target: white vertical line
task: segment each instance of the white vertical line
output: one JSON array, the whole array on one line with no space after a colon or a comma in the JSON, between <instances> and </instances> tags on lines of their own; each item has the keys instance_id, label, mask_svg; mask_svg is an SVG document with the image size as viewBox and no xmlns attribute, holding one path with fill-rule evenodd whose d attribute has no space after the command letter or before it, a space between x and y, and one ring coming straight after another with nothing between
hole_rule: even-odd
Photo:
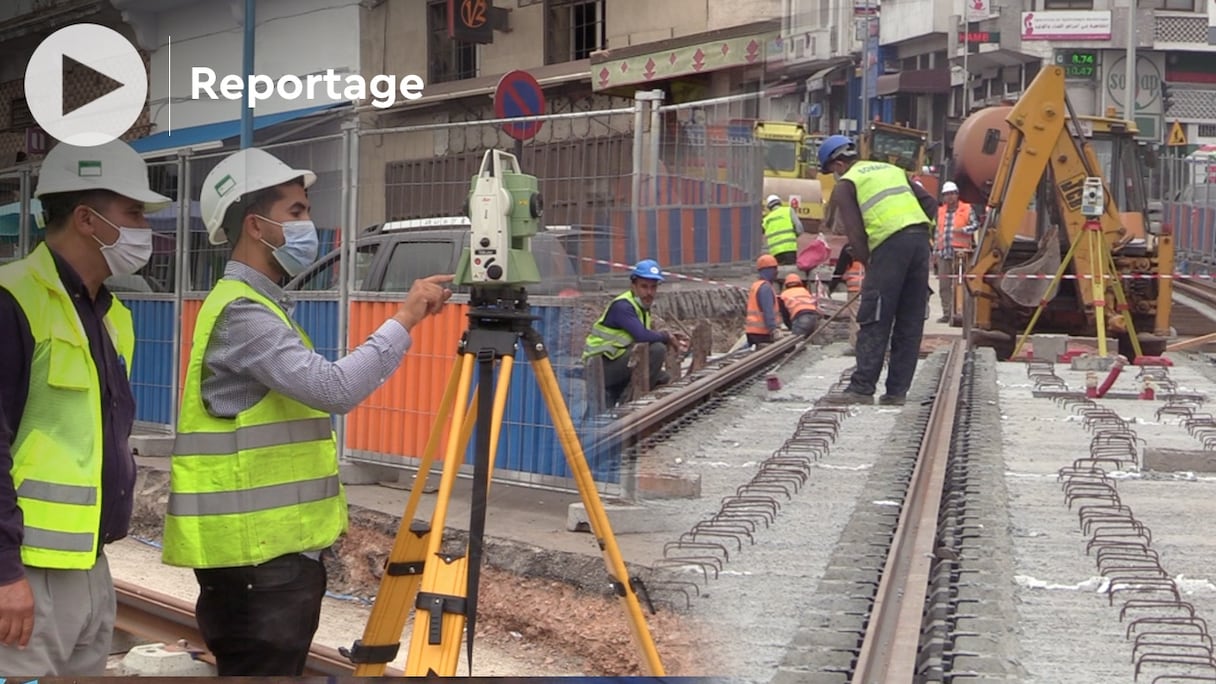
<instances>
[{"instance_id":1,"label":"white vertical line","mask_svg":"<svg viewBox=\"0 0 1216 684\"><path fill-rule=\"evenodd\" d=\"M171 137L172 128L171 123L172 93L172 69L171 46L171 33L168 37L168 45L167 50L168 54L167 79L168 83L167 90L167 127L168 131L167 135Z\"/></svg>"}]
</instances>

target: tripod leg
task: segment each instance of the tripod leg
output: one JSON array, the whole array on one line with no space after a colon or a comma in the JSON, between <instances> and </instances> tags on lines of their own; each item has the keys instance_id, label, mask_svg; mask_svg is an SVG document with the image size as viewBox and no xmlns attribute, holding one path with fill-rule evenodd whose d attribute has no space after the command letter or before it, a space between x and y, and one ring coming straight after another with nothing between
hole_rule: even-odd
<instances>
[{"instance_id":1,"label":"tripod leg","mask_svg":"<svg viewBox=\"0 0 1216 684\"><path fill-rule=\"evenodd\" d=\"M390 552L370 616L361 639L355 642L348 655L356 665L355 676L382 676L388 663L396 658L403 629L420 582L431 527L424 521L415 520L425 484L439 448L442 431L452 414L461 377L461 366L458 362L453 367L428 439L394 544Z\"/></svg>"},{"instance_id":2,"label":"tripod leg","mask_svg":"<svg viewBox=\"0 0 1216 684\"><path fill-rule=\"evenodd\" d=\"M1028 339L1041 315L1061 283L1065 271L1071 262L1081 240L1074 240L1063 258L1046 292L1040 301L1026 328L1020 337L1010 358L1016 358Z\"/></svg>"},{"instance_id":3,"label":"tripod leg","mask_svg":"<svg viewBox=\"0 0 1216 684\"><path fill-rule=\"evenodd\" d=\"M432 519L425 555L426 560L415 605L419 609L415 614L410 647L405 667L407 676L426 675L427 669L418 670L424 659L423 649L428 640L437 644L455 642L457 647L450 649L450 666L440 662L438 671L448 670L454 673L461 633L446 629L451 623L443 618L451 611L464 611L464 598L460 596L466 581L467 559L464 555L440 554L440 547L445 526L447 509L462 460L462 422L454 420L449 427L442 474ZM462 352L459 365L459 379L454 406L467 406L472 387L474 354Z\"/></svg>"},{"instance_id":4,"label":"tripod leg","mask_svg":"<svg viewBox=\"0 0 1216 684\"><path fill-rule=\"evenodd\" d=\"M663 676L665 672L642 611L637 592L640 581L635 584L630 578L601 501L590 469L541 337L533 328L525 332L523 342L571 470L574 474L592 529L603 551L607 568L614 581L616 591L625 601L626 615L631 627L631 634L641 657L643 669L648 676Z\"/></svg>"},{"instance_id":5,"label":"tripod leg","mask_svg":"<svg viewBox=\"0 0 1216 684\"><path fill-rule=\"evenodd\" d=\"M471 666L473 638L475 634L479 571L486 504L509 388L509 379L513 364L512 356L503 356L498 383L489 377L483 363L477 385L480 391L473 396L465 423L461 427L456 451L449 446L444 465L444 480L452 473L453 483L475 423L479 432L478 454L484 473L475 472L468 554L439 554L438 549L442 542L443 520L441 514L450 500L450 486L445 496L442 482L432 525L437 531L431 538L432 549L426 554L427 558L437 557L440 563L428 563L423 572L406 668L406 676L453 676L456 672L462 638L468 625L469 661ZM462 366L466 361L471 383L474 353L462 355ZM485 398L479 395L492 385L495 389L492 401L483 403ZM489 413L481 412L480 406L489 405Z\"/></svg>"},{"instance_id":6,"label":"tripod leg","mask_svg":"<svg viewBox=\"0 0 1216 684\"><path fill-rule=\"evenodd\" d=\"M1089 256L1089 261L1092 273L1090 274L1095 318L1095 330L1098 342L1098 355L1105 358L1108 354L1108 350L1105 308L1105 295L1106 285L1103 266L1105 251L1100 243L1103 239L1100 233L1100 223L1094 228L1086 227Z\"/></svg>"},{"instance_id":7,"label":"tripod leg","mask_svg":"<svg viewBox=\"0 0 1216 684\"><path fill-rule=\"evenodd\" d=\"M1139 358L1142 354L1142 349L1123 285L1123 281L1115 263L1113 253L1107 251L1105 255L1107 266L1112 274L1113 281L1112 285L1119 311L1123 313L1126 327L1133 350L1134 355L1132 359Z\"/></svg>"}]
</instances>

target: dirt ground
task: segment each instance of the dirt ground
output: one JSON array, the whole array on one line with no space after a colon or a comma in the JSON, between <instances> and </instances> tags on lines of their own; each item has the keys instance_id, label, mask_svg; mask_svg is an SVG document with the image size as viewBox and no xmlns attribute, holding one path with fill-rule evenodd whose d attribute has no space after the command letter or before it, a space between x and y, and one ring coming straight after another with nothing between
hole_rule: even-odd
<instances>
[{"instance_id":1,"label":"dirt ground","mask_svg":"<svg viewBox=\"0 0 1216 684\"><path fill-rule=\"evenodd\" d=\"M643 674L621 602L614 597L589 592L553 579L523 576L486 566L481 578L474 654L475 674L488 676L559 675L629 676ZM348 646L363 633L392 540L386 521L362 516L357 509L351 513L351 529L323 557L328 571L330 592L356 599L352 601L326 600L316 642L336 647ZM158 548L130 539L109 547L114 577L191 601L197 597L197 586L190 570L161 565ZM715 672L713 664L695 650L699 639L681 615L665 609L654 615L644 613L668 675L693 676ZM141 468L131 535L154 543L159 539L167 495L168 473ZM412 621L407 624L403 644L408 642Z\"/></svg>"}]
</instances>

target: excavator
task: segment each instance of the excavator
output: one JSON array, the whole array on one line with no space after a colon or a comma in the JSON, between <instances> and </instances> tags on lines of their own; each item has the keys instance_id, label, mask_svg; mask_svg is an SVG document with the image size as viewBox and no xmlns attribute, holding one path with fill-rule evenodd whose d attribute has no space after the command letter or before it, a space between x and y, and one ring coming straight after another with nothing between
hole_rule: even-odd
<instances>
[{"instance_id":1,"label":"excavator","mask_svg":"<svg viewBox=\"0 0 1216 684\"><path fill-rule=\"evenodd\" d=\"M964 284L972 299L971 338L977 345L994 347L999 359L1008 359L1043 299L1049 294L1057 270L1074 241L1080 241L1053 295L1036 321L1032 332L1088 336L1097 335L1094 291L1085 276L1092 274L1095 261L1111 255L1128 303L1125 311L1115 306L1114 278L1108 278L1103 297L1107 335L1118 340L1120 352L1132 359L1129 318L1144 356L1160 355L1170 336L1171 280L1157 277L1174 271L1174 248L1171 233L1150 222L1144 186L1145 168L1155 162L1137 141L1135 123L1108 117L1077 117L1066 95L1064 69L1052 65L1042 69L1014 106L989 107L971 115L955 134L953 162L961 200L987 208ZM1101 177L1105 197L1100 220L1101 240L1083 241L1086 216L1082 214L1082 193L1086 178Z\"/></svg>"}]
</instances>

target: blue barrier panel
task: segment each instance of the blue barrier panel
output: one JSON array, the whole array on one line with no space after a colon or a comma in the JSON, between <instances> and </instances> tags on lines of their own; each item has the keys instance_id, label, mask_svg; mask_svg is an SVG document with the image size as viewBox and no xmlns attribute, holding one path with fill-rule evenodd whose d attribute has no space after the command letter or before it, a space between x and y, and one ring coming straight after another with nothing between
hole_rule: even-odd
<instances>
[{"instance_id":1,"label":"blue barrier panel","mask_svg":"<svg viewBox=\"0 0 1216 684\"><path fill-rule=\"evenodd\" d=\"M173 343L174 329L176 322L173 300L144 300L122 296L121 300L132 312L136 341L133 366L131 370L131 382L136 404L136 420L153 424L172 425L172 397L174 357L176 353Z\"/></svg>"},{"instance_id":2,"label":"blue barrier panel","mask_svg":"<svg viewBox=\"0 0 1216 684\"><path fill-rule=\"evenodd\" d=\"M337 361L339 346L338 332L339 304L337 300L319 300L297 299L293 313L293 317L310 337L316 351L332 361Z\"/></svg>"}]
</instances>

